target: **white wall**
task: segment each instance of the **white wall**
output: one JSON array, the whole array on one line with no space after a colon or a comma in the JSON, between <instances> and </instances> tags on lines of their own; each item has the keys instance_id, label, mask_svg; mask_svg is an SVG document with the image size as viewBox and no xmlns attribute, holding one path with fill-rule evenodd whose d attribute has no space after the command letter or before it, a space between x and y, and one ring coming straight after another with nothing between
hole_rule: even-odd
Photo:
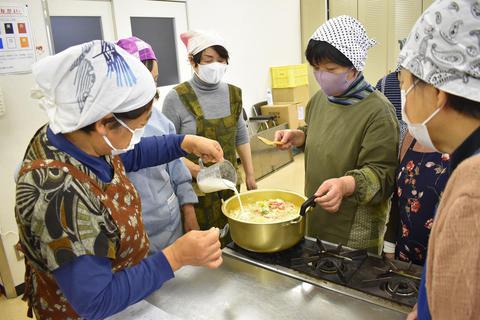
<instances>
[{"instance_id":1,"label":"white wall","mask_svg":"<svg viewBox=\"0 0 480 320\"><path fill-rule=\"evenodd\" d=\"M15 186L13 179L13 173L16 166L22 158L29 141L34 133L47 120L44 114L30 98L30 89L33 85L33 78L31 74L15 75L0 76L0 87L3 91L6 108L6 114L0 117L0 179L1 183L0 192L0 224L1 238L5 249L15 286L23 283L24 269L24 261L17 261L13 247L18 241L17 228L14 216ZM41 45L48 51L45 25L40 0L8 0L11 2L29 4L30 19L36 46Z\"/></svg>"},{"instance_id":2,"label":"white wall","mask_svg":"<svg viewBox=\"0 0 480 320\"><path fill-rule=\"evenodd\" d=\"M300 0L188 0L187 5L189 24L189 29L213 30L225 38L231 59L226 77L227 81L242 88L244 109L249 113L253 104L266 99L266 91L270 84L269 67L274 65L297 64L301 62Z\"/></svg>"}]
</instances>

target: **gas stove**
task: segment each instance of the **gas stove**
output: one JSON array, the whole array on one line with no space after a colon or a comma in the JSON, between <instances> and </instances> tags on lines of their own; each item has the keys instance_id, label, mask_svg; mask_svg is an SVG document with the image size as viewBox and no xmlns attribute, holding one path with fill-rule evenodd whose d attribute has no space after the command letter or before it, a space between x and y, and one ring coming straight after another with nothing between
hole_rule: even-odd
<instances>
[{"instance_id":1,"label":"gas stove","mask_svg":"<svg viewBox=\"0 0 480 320\"><path fill-rule=\"evenodd\" d=\"M312 284L327 288L362 300L407 313L416 302L420 283L422 267L399 261L390 261L379 256L370 254L365 250L356 250L316 239L307 237L290 249L274 253L259 253L248 251L231 242L224 250L224 253L242 260Z\"/></svg>"}]
</instances>

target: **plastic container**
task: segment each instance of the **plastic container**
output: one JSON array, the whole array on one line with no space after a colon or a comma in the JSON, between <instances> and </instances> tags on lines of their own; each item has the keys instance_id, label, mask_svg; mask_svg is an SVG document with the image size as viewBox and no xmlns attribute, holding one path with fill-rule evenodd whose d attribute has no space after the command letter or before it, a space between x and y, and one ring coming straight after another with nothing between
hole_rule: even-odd
<instances>
[{"instance_id":1,"label":"plastic container","mask_svg":"<svg viewBox=\"0 0 480 320\"><path fill-rule=\"evenodd\" d=\"M228 189L232 190L236 190L237 174L234 166L229 161L225 160L225 161L217 163L207 167L203 166L203 164L200 160L199 162L201 169L198 174L196 179L198 187L202 192L207 193L215 192Z\"/></svg>"},{"instance_id":2,"label":"plastic container","mask_svg":"<svg viewBox=\"0 0 480 320\"><path fill-rule=\"evenodd\" d=\"M266 100L267 98L267 104L269 105L273 105L273 97L272 92L269 88L267 91Z\"/></svg>"}]
</instances>

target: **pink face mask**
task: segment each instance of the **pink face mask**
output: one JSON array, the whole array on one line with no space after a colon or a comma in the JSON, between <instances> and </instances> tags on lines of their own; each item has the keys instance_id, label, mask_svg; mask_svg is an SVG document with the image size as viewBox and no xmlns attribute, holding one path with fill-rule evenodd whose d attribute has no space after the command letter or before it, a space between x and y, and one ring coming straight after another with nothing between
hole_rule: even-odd
<instances>
[{"instance_id":1,"label":"pink face mask","mask_svg":"<svg viewBox=\"0 0 480 320\"><path fill-rule=\"evenodd\" d=\"M339 96L346 92L355 79L355 77L350 80L347 79L348 74L349 70L348 70L343 73L337 74L325 71L318 70L313 72L316 79L320 86L322 91L328 96Z\"/></svg>"}]
</instances>

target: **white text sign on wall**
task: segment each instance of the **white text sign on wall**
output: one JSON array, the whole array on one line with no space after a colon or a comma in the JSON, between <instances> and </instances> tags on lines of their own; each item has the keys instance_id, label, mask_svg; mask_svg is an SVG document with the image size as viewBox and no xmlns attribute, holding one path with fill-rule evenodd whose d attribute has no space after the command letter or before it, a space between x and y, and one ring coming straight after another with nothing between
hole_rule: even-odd
<instances>
[{"instance_id":1,"label":"white text sign on wall","mask_svg":"<svg viewBox=\"0 0 480 320\"><path fill-rule=\"evenodd\" d=\"M35 60L35 51L32 32L28 14L28 6L12 3L0 2L0 74L24 73L31 72L31 67Z\"/></svg>"}]
</instances>

